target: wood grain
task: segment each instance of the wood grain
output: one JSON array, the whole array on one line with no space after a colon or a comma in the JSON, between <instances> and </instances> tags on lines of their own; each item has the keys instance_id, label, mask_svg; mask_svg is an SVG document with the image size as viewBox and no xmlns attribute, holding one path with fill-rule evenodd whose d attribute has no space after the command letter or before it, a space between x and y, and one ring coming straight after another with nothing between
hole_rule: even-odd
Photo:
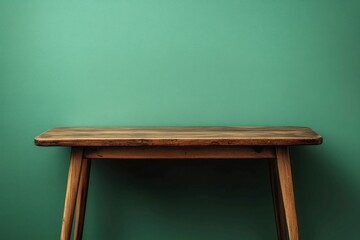
<instances>
[{"instance_id":1,"label":"wood grain","mask_svg":"<svg viewBox=\"0 0 360 240\"><path fill-rule=\"evenodd\" d=\"M228 146L174 146L170 147L158 146L144 146L142 147L87 147L84 154L86 158L101 159L101 158L112 159L227 159L250 158L275 158L275 149L269 146L263 147Z\"/></svg>"},{"instance_id":2,"label":"wood grain","mask_svg":"<svg viewBox=\"0 0 360 240\"><path fill-rule=\"evenodd\" d=\"M276 147L276 153L277 157L276 160L276 164L278 173L281 192L281 196L283 200L283 204L285 212L287 227L290 240L299 240L298 231L297 218L296 214L294 193L293 188L293 183L291 170L291 166L289 152L289 147Z\"/></svg>"},{"instance_id":3,"label":"wood grain","mask_svg":"<svg viewBox=\"0 0 360 240\"><path fill-rule=\"evenodd\" d=\"M286 240L286 228L285 215L283 201L281 194L281 190L279 184L279 176L276 163L276 160L272 159L269 159L270 179L271 183L273 200L274 210L278 240Z\"/></svg>"},{"instance_id":4,"label":"wood grain","mask_svg":"<svg viewBox=\"0 0 360 240\"><path fill-rule=\"evenodd\" d=\"M85 215L86 205L87 199L88 187L90 172L91 163L91 159L83 158L83 162L82 162L80 179L76 203L76 212L75 216L76 216L75 222L74 237L75 240L81 240L82 238L84 225Z\"/></svg>"},{"instance_id":5,"label":"wood grain","mask_svg":"<svg viewBox=\"0 0 360 240\"><path fill-rule=\"evenodd\" d=\"M320 144L323 138L309 128L305 127L248 127L234 126L232 127L69 127L49 129L35 138L35 144L41 146L186 146L225 145L244 145L242 146L267 145L289 145Z\"/></svg>"},{"instance_id":6,"label":"wood grain","mask_svg":"<svg viewBox=\"0 0 360 240\"><path fill-rule=\"evenodd\" d=\"M70 163L69 167L67 184L65 200L63 217L62 224L61 235L60 240L69 240L70 238L71 232L76 201L78 188L80 177L81 168L83 156L83 147L73 147L71 153Z\"/></svg>"}]
</instances>

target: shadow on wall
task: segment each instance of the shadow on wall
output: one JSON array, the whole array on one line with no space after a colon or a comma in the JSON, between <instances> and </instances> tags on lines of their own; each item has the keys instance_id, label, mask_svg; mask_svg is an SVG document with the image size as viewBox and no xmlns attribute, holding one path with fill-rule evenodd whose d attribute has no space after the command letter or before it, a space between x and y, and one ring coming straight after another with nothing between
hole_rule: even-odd
<instances>
[{"instance_id":1,"label":"shadow on wall","mask_svg":"<svg viewBox=\"0 0 360 240\"><path fill-rule=\"evenodd\" d=\"M267 239L269 235L276 236L271 193L267 160L254 160L240 160L114 160L94 160L90 185L87 218L85 233L86 238L138 239L225 239L224 236L230 236L226 239L237 239L241 236L247 239Z\"/></svg>"},{"instance_id":2,"label":"shadow on wall","mask_svg":"<svg viewBox=\"0 0 360 240\"><path fill-rule=\"evenodd\" d=\"M335 158L334 149L326 151L326 145L320 148L304 147L295 147L292 152L293 158L292 164L294 180L297 210L299 224L300 236L304 239L345 239L360 239L358 228L358 217L360 213L360 207L354 210L353 206L359 206L360 196L354 189L353 183L343 177L348 175L335 167L332 163L341 161ZM353 226L348 225L353 222ZM339 147L338 152L342 148Z\"/></svg>"},{"instance_id":3,"label":"shadow on wall","mask_svg":"<svg viewBox=\"0 0 360 240\"><path fill-rule=\"evenodd\" d=\"M109 160L93 160L84 235L85 239L156 239L205 239L209 240L214 239L276 239L275 226L267 160L177 160ZM360 201L360 195L355 192L352 183L343 178L344 174L329 163L336 162L331 155L331 151L325 151L321 147L292 147L291 153L295 192L300 234L301 238L310 240L333 239L341 239L345 236L352 236L356 239L359 208L353 209ZM353 227L348 225L349 222L355 223Z\"/></svg>"}]
</instances>

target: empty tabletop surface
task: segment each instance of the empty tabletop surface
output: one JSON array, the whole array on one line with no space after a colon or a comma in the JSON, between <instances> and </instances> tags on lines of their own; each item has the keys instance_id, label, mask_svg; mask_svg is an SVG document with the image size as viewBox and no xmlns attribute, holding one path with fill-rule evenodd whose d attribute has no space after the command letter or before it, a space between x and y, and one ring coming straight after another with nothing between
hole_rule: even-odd
<instances>
[{"instance_id":1,"label":"empty tabletop surface","mask_svg":"<svg viewBox=\"0 0 360 240\"><path fill-rule=\"evenodd\" d=\"M46 131L35 138L35 144L41 146L195 146L218 145L240 145L245 146L278 145L293 145L316 144L321 144L323 138L311 129L306 127L277 127L273 126L269 127L221 126L200 126L192 127L187 127L67 127L53 128Z\"/></svg>"}]
</instances>

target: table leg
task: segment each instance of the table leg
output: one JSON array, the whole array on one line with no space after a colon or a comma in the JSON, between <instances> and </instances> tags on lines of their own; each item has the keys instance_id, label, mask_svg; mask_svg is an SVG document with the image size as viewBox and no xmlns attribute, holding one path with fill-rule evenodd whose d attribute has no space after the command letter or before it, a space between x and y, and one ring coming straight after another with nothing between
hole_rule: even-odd
<instances>
[{"instance_id":1,"label":"table leg","mask_svg":"<svg viewBox=\"0 0 360 240\"><path fill-rule=\"evenodd\" d=\"M72 147L71 154L70 163L68 173L68 177L67 184L65 201L61 233L60 240L69 240L71 235L71 231L74 213L75 205L80 177L81 167L83 159L83 147Z\"/></svg>"},{"instance_id":2,"label":"table leg","mask_svg":"<svg viewBox=\"0 0 360 240\"><path fill-rule=\"evenodd\" d=\"M279 184L279 177L277 169L276 162L274 159L269 159L270 176L272 191L273 200L276 225L278 240L286 240L286 230L285 215L282 196L281 197L281 192Z\"/></svg>"},{"instance_id":3,"label":"table leg","mask_svg":"<svg viewBox=\"0 0 360 240\"><path fill-rule=\"evenodd\" d=\"M298 240L298 229L296 213L293 186L292 175L291 170L291 166L288 147L282 146L276 148L276 165L278 173L281 192L281 196L282 196L286 219L288 232L290 240Z\"/></svg>"},{"instance_id":4,"label":"table leg","mask_svg":"<svg viewBox=\"0 0 360 240\"><path fill-rule=\"evenodd\" d=\"M91 162L91 159L84 158L82 164L80 178L76 203L76 212L75 216L76 216L75 222L74 237L75 240L81 240L83 231L85 214L87 196L89 179Z\"/></svg>"}]
</instances>

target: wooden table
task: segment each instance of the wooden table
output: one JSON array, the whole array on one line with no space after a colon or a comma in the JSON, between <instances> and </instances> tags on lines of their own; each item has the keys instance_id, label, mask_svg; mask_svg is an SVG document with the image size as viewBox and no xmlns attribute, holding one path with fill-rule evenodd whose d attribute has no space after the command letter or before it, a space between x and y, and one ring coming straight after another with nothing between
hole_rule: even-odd
<instances>
[{"instance_id":1,"label":"wooden table","mask_svg":"<svg viewBox=\"0 0 360 240\"><path fill-rule=\"evenodd\" d=\"M72 224L76 205L76 215L74 239L82 239L89 176L91 159L107 159L111 158L122 159L240 159L245 158L254 159L265 158L270 159L270 172L278 239L283 240L287 239L286 228L290 240L298 240L298 230L289 153L289 146L297 145L322 144L322 137L309 128L303 127L66 127L50 129L35 138L35 144L39 146L68 146L72 148L71 153L61 233L61 240L66 240L70 239Z\"/></svg>"}]
</instances>

